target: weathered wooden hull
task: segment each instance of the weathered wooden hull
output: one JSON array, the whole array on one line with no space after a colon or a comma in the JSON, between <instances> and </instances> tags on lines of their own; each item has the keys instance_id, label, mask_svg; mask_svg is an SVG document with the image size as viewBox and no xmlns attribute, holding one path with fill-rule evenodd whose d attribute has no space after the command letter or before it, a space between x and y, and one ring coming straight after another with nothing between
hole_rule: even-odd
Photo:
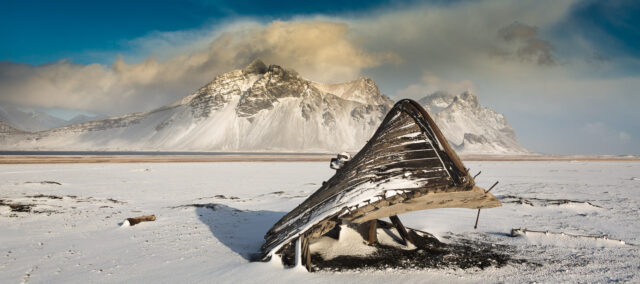
<instances>
[{"instance_id":1,"label":"weathered wooden hull","mask_svg":"<svg viewBox=\"0 0 640 284\"><path fill-rule=\"evenodd\" d=\"M312 239L320 236L329 231L342 220L360 223L412 211L437 208L468 208L475 209L496 207L502 205L495 197L477 186L465 167L426 111L417 103L411 100L400 100L389 112L374 135L361 150L318 190L274 225L265 236L265 243L262 247L264 259L268 258L301 235L305 238Z\"/></svg>"}]
</instances>

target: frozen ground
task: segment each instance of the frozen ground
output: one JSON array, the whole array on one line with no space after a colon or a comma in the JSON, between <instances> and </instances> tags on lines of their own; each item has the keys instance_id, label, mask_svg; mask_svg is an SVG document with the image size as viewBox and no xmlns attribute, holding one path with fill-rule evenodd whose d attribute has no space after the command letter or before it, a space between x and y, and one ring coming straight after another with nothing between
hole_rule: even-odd
<instances>
[{"instance_id":1,"label":"frozen ground","mask_svg":"<svg viewBox=\"0 0 640 284\"><path fill-rule=\"evenodd\" d=\"M306 283L435 282L592 282L619 281L640 282L640 247L633 244L640 244L640 162L467 162L472 172L483 171L476 181L486 188L498 179L500 183L492 192L504 201L504 207L482 211L478 230L472 230L476 211L465 209L445 209L416 212L400 216L406 226L427 231L448 242L464 239L488 242L512 247L514 256L542 265L510 264L502 268L403 270L307 273L294 269L285 269L277 262L264 263L247 261L251 254L258 252L264 233L283 215L298 204L333 174L326 163L195 163L0 165L0 283L41 282L51 283L88 282L190 282L279 283L301 281ZM547 234L532 234L510 237L511 228L525 228L533 230L561 232L583 235L605 235L625 242ZM129 227L118 226L126 217L155 214L158 220ZM26 204L32 207L16 207L15 204Z\"/></svg>"}]
</instances>

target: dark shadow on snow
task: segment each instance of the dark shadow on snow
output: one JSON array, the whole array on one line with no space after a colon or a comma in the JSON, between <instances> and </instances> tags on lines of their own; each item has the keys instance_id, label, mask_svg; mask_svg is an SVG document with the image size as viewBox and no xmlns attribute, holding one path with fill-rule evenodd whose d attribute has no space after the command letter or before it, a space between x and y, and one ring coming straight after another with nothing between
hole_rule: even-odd
<instances>
[{"instance_id":1,"label":"dark shadow on snow","mask_svg":"<svg viewBox=\"0 0 640 284\"><path fill-rule=\"evenodd\" d=\"M486 232L486 234L491 235L499 236L504 237L513 237L510 233L500 232Z\"/></svg>"},{"instance_id":2,"label":"dark shadow on snow","mask_svg":"<svg viewBox=\"0 0 640 284\"><path fill-rule=\"evenodd\" d=\"M378 251L374 254L366 257L352 256L341 256L331 260L324 260L319 254L312 254L312 264L315 271L342 271L366 269L385 269L389 268L410 269L443 268L458 268L462 269L475 268L483 269L490 266L501 267L510 263L540 266L536 263L530 263L523 259L511 258L517 253L514 247L456 238L454 242L450 244L442 243L432 236L421 233L409 232L417 243L417 249L407 250L376 244ZM274 224L284 216L286 212L240 210L223 204L210 203L181 205L177 207L195 207L198 216L202 223L206 224L215 238L234 252L249 261L259 260L261 246L264 242L264 235Z\"/></svg>"},{"instance_id":3,"label":"dark shadow on snow","mask_svg":"<svg viewBox=\"0 0 640 284\"><path fill-rule=\"evenodd\" d=\"M250 211L240 210L223 204L211 203L205 204L192 204L184 206L196 207L196 213L201 221L208 226L214 237L226 246L244 258L251 261L259 259L261 245L264 243L264 235L271 227L275 223L287 213L261 210L255 211Z\"/></svg>"}]
</instances>

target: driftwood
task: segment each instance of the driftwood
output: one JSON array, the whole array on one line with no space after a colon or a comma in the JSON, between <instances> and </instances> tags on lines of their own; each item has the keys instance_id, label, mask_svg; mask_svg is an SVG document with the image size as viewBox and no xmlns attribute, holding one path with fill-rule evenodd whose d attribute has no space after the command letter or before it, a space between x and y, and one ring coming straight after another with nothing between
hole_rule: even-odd
<instances>
[{"instance_id":1,"label":"driftwood","mask_svg":"<svg viewBox=\"0 0 640 284\"><path fill-rule=\"evenodd\" d=\"M142 222L154 221L156 220L156 216L154 215L146 215L148 216L143 216L128 218L126 219L129 223L130 226L133 226Z\"/></svg>"}]
</instances>

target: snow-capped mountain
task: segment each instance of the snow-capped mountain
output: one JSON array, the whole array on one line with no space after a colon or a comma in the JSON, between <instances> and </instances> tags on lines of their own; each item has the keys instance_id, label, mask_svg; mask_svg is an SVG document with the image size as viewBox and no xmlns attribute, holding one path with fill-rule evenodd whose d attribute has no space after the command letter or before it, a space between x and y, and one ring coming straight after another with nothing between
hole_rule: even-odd
<instances>
[{"instance_id":1,"label":"snow-capped mountain","mask_svg":"<svg viewBox=\"0 0 640 284\"><path fill-rule=\"evenodd\" d=\"M532 153L519 143L514 132L503 115L495 112L488 108L481 106L478 102L477 96L468 91L458 95L453 95L443 92L437 92L418 101L432 116L452 146L459 152L463 154L527 154Z\"/></svg>"},{"instance_id":2,"label":"snow-capped mountain","mask_svg":"<svg viewBox=\"0 0 640 284\"><path fill-rule=\"evenodd\" d=\"M231 151L295 151L314 152L357 151L373 133L394 102L381 93L372 80L363 78L343 84L327 85L305 80L296 73L276 65L267 66L257 59L244 69L232 71L218 76L210 83L175 103L151 111L98 120L31 134L12 135L10 143L0 146L6 149L115 150Z\"/></svg>"},{"instance_id":3,"label":"snow-capped mountain","mask_svg":"<svg viewBox=\"0 0 640 284\"><path fill-rule=\"evenodd\" d=\"M34 110L24 110L11 106L0 106L0 120L10 125L15 128L26 131L33 132L46 130L62 126L68 124L68 121Z\"/></svg>"},{"instance_id":4,"label":"snow-capped mountain","mask_svg":"<svg viewBox=\"0 0 640 284\"><path fill-rule=\"evenodd\" d=\"M13 127L7 123L0 121L0 138L2 134L14 134L23 133L24 131L19 130Z\"/></svg>"},{"instance_id":5,"label":"snow-capped mountain","mask_svg":"<svg viewBox=\"0 0 640 284\"><path fill-rule=\"evenodd\" d=\"M339 84L324 84L306 80L293 71L274 65L267 66L259 59L243 69L222 74L195 92L172 104L150 111L80 123L35 133L9 131L0 134L0 149L41 150L218 151L252 151L319 152L358 151L373 134L394 102L381 93L373 80L365 78ZM420 100L434 118L454 147L463 153L496 154L527 153L526 149L517 142L515 135L503 116L479 105L475 96L469 93L455 96L444 93L437 93Z\"/></svg>"},{"instance_id":6,"label":"snow-capped mountain","mask_svg":"<svg viewBox=\"0 0 640 284\"><path fill-rule=\"evenodd\" d=\"M66 121L64 125L70 125L82 123L100 119L106 117L102 115L93 115L79 114Z\"/></svg>"}]
</instances>

